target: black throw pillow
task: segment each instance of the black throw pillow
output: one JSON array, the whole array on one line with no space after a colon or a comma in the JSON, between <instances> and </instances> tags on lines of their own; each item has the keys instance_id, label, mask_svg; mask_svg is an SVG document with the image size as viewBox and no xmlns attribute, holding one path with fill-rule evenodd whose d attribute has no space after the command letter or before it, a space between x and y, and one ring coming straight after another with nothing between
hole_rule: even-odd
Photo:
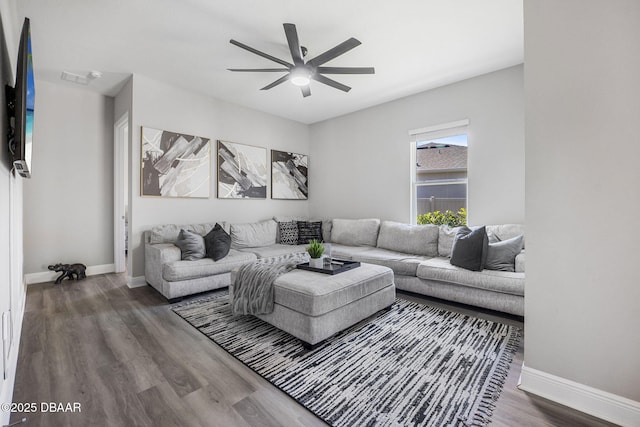
<instances>
[{"instance_id":1,"label":"black throw pillow","mask_svg":"<svg viewBox=\"0 0 640 427\"><path fill-rule=\"evenodd\" d=\"M322 221L313 222L301 221L297 221L298 233L298 244L308 244L312 240L322 241Z\"/></svg>"},{"instance_id":2,"label":"black throw pillow","mask_svg":"<svg viewBox=\"0 0 640 427\"><path fill-rule=\"evenodd\" d=\"M461 227L457 233L453 244L450 264L473 271L480 271L484 268L484 264L486 260L488 243L488 238L486 233L486 229L484 226L472 230L467 227Z\"/></svg>"},{"instance_id":3,"label":"black throw pillow","mask_svg":"<svg viewBox=\"0 0 640 427\"><path fill-rule=\"evenodd\" d=\"M212 229L204 238L206 252L206 256L213 259L215 262L225 257L229 253L231 245L231 236L217 223Z\"/></svg>"}]
</instances>

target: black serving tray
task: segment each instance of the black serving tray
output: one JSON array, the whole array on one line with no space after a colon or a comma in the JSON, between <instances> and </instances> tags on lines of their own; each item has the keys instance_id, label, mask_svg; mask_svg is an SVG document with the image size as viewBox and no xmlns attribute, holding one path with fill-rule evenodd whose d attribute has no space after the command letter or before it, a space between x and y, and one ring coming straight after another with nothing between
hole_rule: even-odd
<instances>
[{"instance_id":1,"label":"black serving tray","mask_svg":"<svg viewBox=\"0 0 640 427\"><path fill-rule=\"evenodd\" d=\"M327 265L322 268L318 268L310 267L308 263L298 264L297 267L299 269L332 275L338 274L358 267L362 264L356 261L340 260L336 260L334 259L330 265Z\"/></svg>"}]
</instances>

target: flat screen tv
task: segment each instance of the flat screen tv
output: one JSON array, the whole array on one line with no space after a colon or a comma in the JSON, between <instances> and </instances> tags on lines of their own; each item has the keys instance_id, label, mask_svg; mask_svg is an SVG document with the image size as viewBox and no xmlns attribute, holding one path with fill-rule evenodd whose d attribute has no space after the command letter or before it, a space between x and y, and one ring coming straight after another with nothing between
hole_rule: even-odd
<instances>
[{"instance_id":1,"label":"flat screen tv","mask_svg":"<svg viewBox=\"0 0 640 427\"><path fill-rule=\"evenodd\" d=\"M15 88L6 85L6 94L9 123L9 150L12 162L16 172L26 178L30 178L32 169L32 141L34 118L34 108L35 90L29 18L25 18L21 33L18 57Z\"/></svg>"}]
</instances>

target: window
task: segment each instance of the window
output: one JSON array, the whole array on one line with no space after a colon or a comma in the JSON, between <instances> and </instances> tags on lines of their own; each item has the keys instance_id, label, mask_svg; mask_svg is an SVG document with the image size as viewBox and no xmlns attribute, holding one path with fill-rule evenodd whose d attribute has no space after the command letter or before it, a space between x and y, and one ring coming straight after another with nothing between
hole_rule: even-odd
<instances>
[{"instance_id":1,"label":"window","mask_svg":"<svg viewBox=\"0 0 640 427\"><path fill-rule=\"evenodd\" d=\"M410 131L411 139L411 178L412 222L416 223L419 215L437 211L443 212L448 211L458 212L462 208L467 209L467 174L468 120L461 121Z\"/></svg>"}]
</instances>

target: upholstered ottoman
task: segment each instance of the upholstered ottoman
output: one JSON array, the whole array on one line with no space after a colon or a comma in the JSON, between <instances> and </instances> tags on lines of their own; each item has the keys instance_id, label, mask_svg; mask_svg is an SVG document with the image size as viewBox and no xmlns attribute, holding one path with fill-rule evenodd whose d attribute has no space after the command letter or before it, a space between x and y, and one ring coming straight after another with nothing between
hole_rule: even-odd
<instances>
[{"instance_id":1,"label":"upholstered ottoman","mask_svg":"<svg viewBox=\"0 0 640 427\"><path fill-rule=\"evenodd\" d=\"M313 348L322 341L343 330L392 305L395 300L395 289L393 271L387 267L364 263L359 267L334 275L330 275L297 269L282 275L274 282L274 312L255 316L301 340L306 348ZM229 292L232 299L235 276L233 271Z\"/></svg>"}]
</instances>

